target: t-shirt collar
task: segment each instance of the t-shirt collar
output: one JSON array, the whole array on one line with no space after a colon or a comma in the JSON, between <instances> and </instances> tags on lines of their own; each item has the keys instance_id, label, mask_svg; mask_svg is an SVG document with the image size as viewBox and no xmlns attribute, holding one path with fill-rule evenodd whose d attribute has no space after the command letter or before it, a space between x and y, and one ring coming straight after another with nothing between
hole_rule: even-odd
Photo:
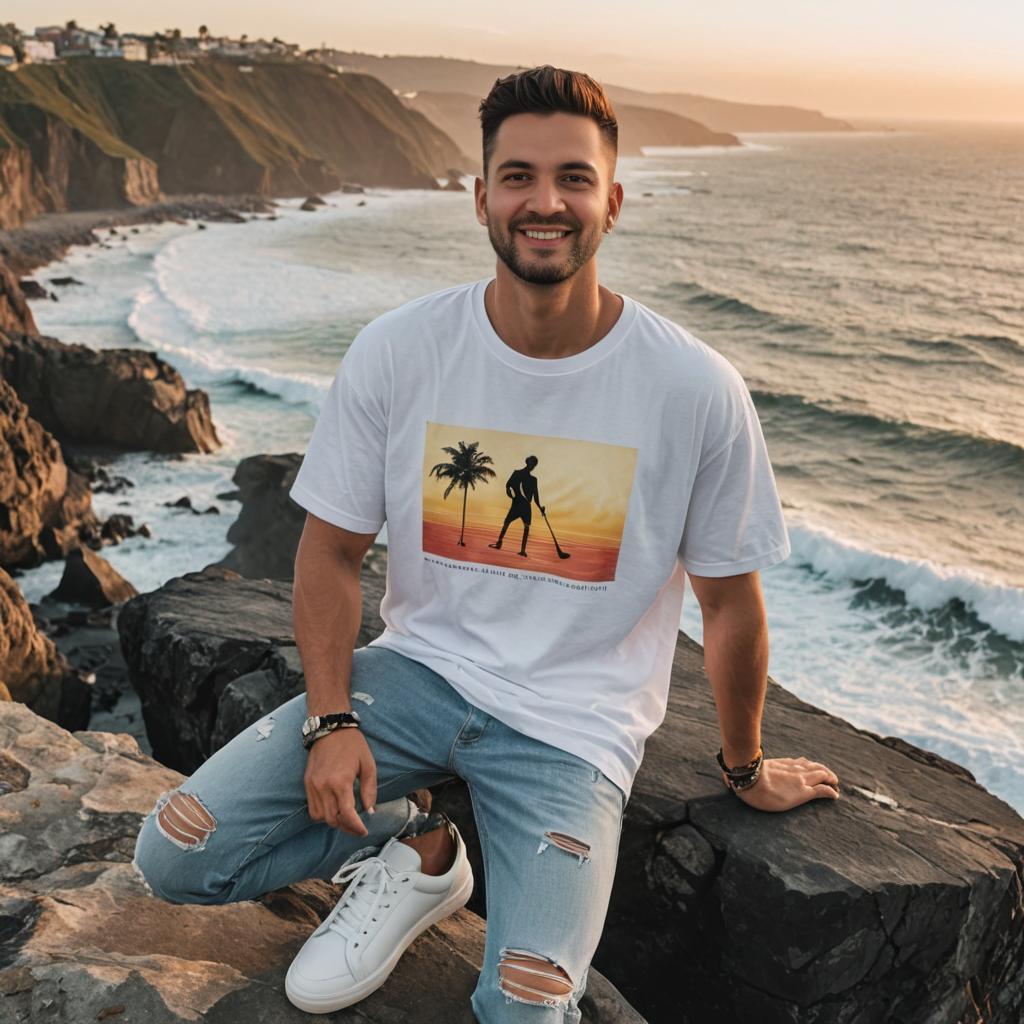
<instances>
[{"instance_id":1,"label":"t-shirt collar","mask_svg":"<svg viewBox=\"0 0 1024 1024\"><path fill-rule=\"evenodd\" d=\"M488 277L475 282L470 291L470 299L475 323L482 339L489 350L504 363L512 368L535 374L562 374L575 372L591 366L611 353L630 331L636 316L636 304L628 295L622 295L624 305L617 320L609 332L589 348L569 356L560 358L535 358L519 352L507 345L495 331L487 313L484 301L485 289L495 277Z\"/></svg>"}]
</instances>

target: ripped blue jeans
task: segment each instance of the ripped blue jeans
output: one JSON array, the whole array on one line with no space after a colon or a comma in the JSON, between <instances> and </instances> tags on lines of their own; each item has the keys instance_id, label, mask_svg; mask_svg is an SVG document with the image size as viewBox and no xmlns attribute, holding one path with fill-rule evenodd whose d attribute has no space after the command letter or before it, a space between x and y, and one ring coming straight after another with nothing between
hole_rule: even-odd
<instances>
[{"instance_id":1,"label":"ripped blue jeans","mask_svg":"<svg viewBox=\"0 0 1024 1024\"><path fill-rule=\"evenodd\" d=\"M487 927L483 966L470 1002L480 1024L576 1024L591 962L604 926L616 866L625 800L623 791L595 766L571 753L522 734L466 701L440 674L397 652L379 646L359 648L352 655L351 697L377 768L378 791L375 815L365 813L355 781L356 807L369 835L356 836L309 817L304 781L307 753L301 742L301 725L307 715L306 694L299 694L245 729L203 763L179 788L163 794L145 819L137 839L134 864L156 896L173 903L219 904L249 899L302 880L317 878L329 881L342 865L377 852L392 835L417 835L440 823L439 814L423 812L406 794L459 776L468 786L482 849L486 880ZM163 811L174 794L192 828L177 830Z\"/></svg>"}]
</instances>

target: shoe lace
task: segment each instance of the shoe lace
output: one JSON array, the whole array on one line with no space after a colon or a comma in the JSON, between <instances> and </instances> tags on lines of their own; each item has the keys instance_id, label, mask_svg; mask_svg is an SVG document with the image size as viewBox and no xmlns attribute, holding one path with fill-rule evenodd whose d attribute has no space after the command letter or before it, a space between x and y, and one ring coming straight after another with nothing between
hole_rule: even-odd
<instances>
[{"instance_id":1,"label":"shoe lace","mask_svg":"<svg viewBox=\"0 0 1024 1024\"><path fill-rule=\"evenodd\" d=\"M332 878L333 883L348 882L348 888L329 917L328 928L352 940L361 933L367 920L372 920L379 906L388 907L390 904L380 904L384 896L397 893L398 889L392 885L403 872L398 870L378 856L373 856L339 869Z\"/></svg>"}]
</instances>

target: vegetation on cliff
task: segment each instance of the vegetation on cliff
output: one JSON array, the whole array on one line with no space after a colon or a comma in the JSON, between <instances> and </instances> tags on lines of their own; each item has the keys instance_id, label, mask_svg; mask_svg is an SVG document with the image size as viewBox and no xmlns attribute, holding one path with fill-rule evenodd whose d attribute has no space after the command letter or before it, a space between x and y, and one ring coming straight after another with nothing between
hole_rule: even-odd
<instances>
[{"instance_id":1,"label":"vegetation on cliff","mask_svg":"<svg viewBox=\"0 0 1024 1024\"><path fill-rule=\"evenodd\" d=\"M436 178L467 161L454 142L418 112L407 109L385 85L368 75L341 73L315 63L261 62L250 65L218 59L176 66L82 58L60 64L22 66L16 73L0 76L0 226L13 226L41 212L121 206L156 201L162 193L259 193L272 196L302 195L336 188L345 180L386 187L438 188Z\"/></svg>"}]
</instances>

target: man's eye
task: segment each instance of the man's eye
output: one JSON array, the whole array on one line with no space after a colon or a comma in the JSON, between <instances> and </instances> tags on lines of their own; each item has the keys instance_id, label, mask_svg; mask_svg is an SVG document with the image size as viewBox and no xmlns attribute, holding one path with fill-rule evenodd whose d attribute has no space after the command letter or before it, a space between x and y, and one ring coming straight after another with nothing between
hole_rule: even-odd
<instances>
[{"instance_id":1,"label":"man's eye","mask_svg":"<svg viewBox=\"0 0 1024 1024\"><path fill-rule=\"evenodd\" d=\"M566 179L575 179L586 184L589 184L589 180L581 175L567 175ZM523 178L527 176L523 173L514 173L505 176L503 180L507 181L517 178Z\"/></svg>"}]
</instances>

